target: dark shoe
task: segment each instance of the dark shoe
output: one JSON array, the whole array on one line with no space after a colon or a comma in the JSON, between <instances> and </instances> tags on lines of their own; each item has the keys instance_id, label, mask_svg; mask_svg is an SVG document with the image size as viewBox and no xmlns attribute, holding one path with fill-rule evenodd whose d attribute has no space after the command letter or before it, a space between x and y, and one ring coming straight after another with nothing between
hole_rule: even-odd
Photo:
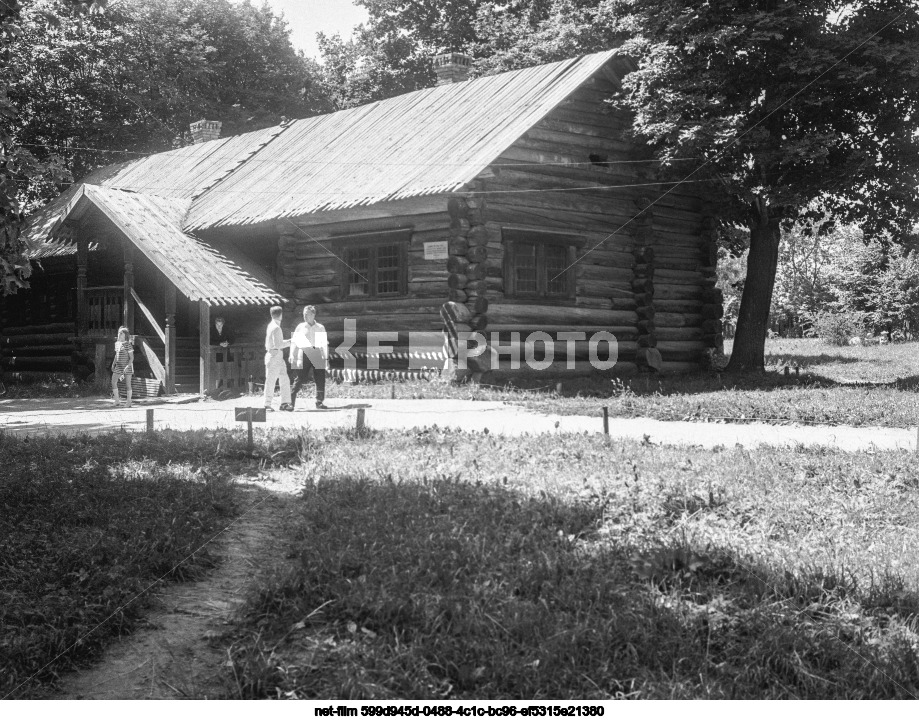
<instances>
[{"instance_id":1,"label":"dark shoe","mask_svg":"<svg viewBox=\"0 0 919 721\"><path fill-rule=\"evenodd\" d=\"M291 412L295 409L294 408L291 404L284 403L280 406L279 410L284 411Z\"/></svg>"},{"instance_id":2,"label":"dark shoe","mask_svg":"<svg viewBox=\"0 0 919 721\"><path fill-rule=\"evenodd\" d=\"M328 408L323 402L319 401L315 405L317 409L328 409Z\"/></svg>"},{"instance_id":3,"label":"dark shoe","mask_svg":"<svg viewBox=\"0 0 919 721\"><path fill-rule=\"evenodd\" d=\"M272 412L274 411L273 407L269 406L266 406L265 409L266 412Z\"/></svg>"}]
</instances>

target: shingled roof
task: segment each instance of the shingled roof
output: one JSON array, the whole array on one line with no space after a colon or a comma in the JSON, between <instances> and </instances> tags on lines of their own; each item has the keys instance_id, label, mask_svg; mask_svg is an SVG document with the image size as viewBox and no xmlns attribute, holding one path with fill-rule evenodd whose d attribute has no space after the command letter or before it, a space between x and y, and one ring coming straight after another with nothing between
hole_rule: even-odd
<instances>
[{"instance_id":1,"label":"shingled roof","mask_svg":"<svg viewBox=\"0 0 919 721\"><path fill-rule=\"evenodd\" d=\"M161 241L163 253L180 255L179 244L199 247L195 232L228 227L240 227L327 211L460 190L541 119L612 59L614 50L577 58L423 90L347 110L287 123L272 128L186 147L96 171L33 217L23 234L36 256L73 252L73 247L59 230L79 198L110 203L109 211L126 213L137 226L136 235L152 246ZM139 207L163 206L162 199L182 201L182 217L171 217L168 232L155 212L146 218ZM189 287L190 297L216 298L209 289ZM265 289L250 285L247 292L258 298ZM173 281L180 285L182 271L176 266Z\"/></svg>"}]
</instances>

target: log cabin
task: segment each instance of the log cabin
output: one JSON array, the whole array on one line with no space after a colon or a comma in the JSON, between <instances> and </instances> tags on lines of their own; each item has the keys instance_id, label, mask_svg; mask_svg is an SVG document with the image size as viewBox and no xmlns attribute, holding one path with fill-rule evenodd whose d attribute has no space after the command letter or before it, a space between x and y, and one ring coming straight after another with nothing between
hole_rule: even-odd
<instances>
[{"instance_id":1,"label":"log cabin","mask_svg":"<svg viewBox=\"0 0 919 721\"><path fill-rule=\"evenodd\" d=\"M136 337L144 367L135 392L217 392L263 378L263 333L271 304L285 307L285 332L290 332L307 304L315 305L329 335L333 375L376 378L426 372L455 356L463 332L482 332L489 348L466 372L487 379L518 371L513 356L534 350L526 336L539 331L541 374L597 373L587 342L577 334L612 333L618 342L618 360L609 373L680 372L698 369L708 352L721 347L722 298L715 286L714 207L703 184L660 182L649 149L628 139L629 116L606 103L630 68L628 61L611 51L465 81L470 58L453 52L435 57L439 86L361 106L224 139L215 121L193 123L194 145L97 170L33 217L24 234L38 265L31 289L3 302L3 359L8 370L88 370L110 361L116 327L126 324ZM223 315L237 338L230 351L209 345L209 330L216 314ZM421 331L447 338L442 350L416 354L410 336ZM367 333L388 331L387 348L378 349ZM357 341L336 353L350 327Z\"/></svg>"}]
</instances>

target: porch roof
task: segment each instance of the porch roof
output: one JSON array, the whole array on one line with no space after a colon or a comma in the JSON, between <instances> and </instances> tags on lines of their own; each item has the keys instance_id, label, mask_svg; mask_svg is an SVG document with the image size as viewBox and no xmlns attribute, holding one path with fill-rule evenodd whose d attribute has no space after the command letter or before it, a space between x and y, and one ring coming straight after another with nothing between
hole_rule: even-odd
<instances>
[{"instance_id":1,"label":"porch roof","mask_svg":"<svg viewBox=\"0 0 919 721\"><path fill-rule=\"evenodd\" d=\"M192 301L201 300L213 306L236 305L269 305L285 301L283 297L273 289L268 274L254 263L225 245L215 246L181 230L181 223L190 201L184 198L167 198L84 184L76 201L86 200L105 214L146 257L175 284L179 291Z\"/></svg>"}]
</instances>

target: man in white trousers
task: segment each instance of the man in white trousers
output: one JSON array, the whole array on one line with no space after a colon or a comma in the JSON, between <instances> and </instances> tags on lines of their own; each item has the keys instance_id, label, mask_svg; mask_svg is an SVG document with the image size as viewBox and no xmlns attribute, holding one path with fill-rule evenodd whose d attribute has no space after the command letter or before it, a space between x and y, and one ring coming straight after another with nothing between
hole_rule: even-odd
<instances>
[{"instance_id":1,"label":"man in white trousers","mask_svg":"<svg viewBox=\"0 0 919 721\"><path fill-rule=\"evenodd\" d=\"M273 410L272 403L276 384L280 381L281 399L280 411L292 411L291 400L291 391L287 368L283 355L283 349L290 346L290 340L284 340L281 325L284 310L279 306L273 306L270 310L272 321L267 325L265 344L266 353L265 358L266 374L264 390L264 406L267 411Z\"/></svg>"}]
</instances>

